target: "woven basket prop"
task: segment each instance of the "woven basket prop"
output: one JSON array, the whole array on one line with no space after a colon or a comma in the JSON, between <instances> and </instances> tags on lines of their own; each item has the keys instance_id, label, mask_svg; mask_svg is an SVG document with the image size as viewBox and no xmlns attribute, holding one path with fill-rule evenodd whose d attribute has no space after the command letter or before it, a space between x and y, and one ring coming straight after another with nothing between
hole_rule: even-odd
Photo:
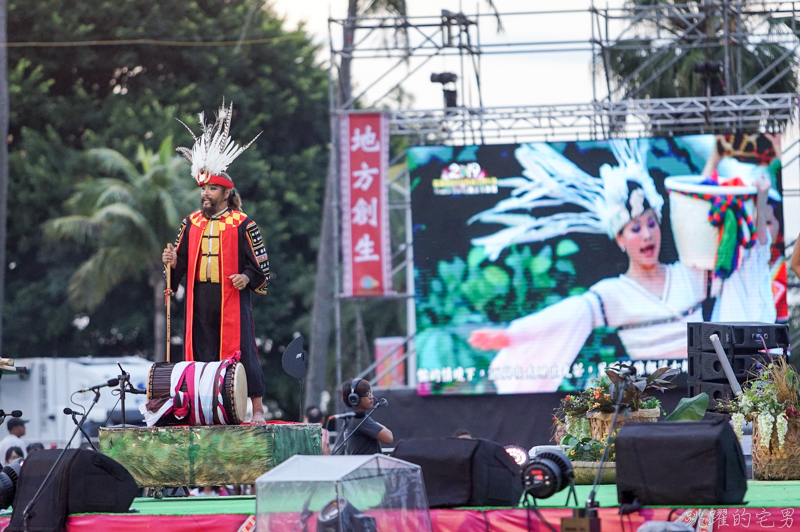
<instances>
[{"instance_id":1,"label":"woven basket prop","mask_svg":"<svg viewBox=\"0 0 800 532\"><path fill-rule=\"evenodd\" d=\"M761 447L763 436L759 429L757 420L753 420L752 447L752 465L753 477L758 480L795 480L800 479L800 423L799 419L789 418L788 427L783 449L780 450L777 431L773 428L768 448Z\"/></svg>"},{"instance_id":2,"label":"woven basket prop","mask_svg":"<svg viewBox=\"0 0 800 532\"><path fill-rule=\"evenodd\" d=\"M589 418L590 430L591 437L597 440L601 440L607 437L610 429L613 416L613 413L604 413L600 412ZM654 408L650 409L640 409L631 413L630 419L622 416L618 416L616 424L615 433L627 422L657 422L660 415L660 408Z\"/></svg>"}]
</instances>

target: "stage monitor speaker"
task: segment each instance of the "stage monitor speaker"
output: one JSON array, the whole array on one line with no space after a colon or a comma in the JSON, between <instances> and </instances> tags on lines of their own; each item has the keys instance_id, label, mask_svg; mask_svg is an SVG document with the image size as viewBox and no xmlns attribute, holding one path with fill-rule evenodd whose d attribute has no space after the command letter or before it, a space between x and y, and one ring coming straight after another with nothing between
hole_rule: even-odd
<instances>
[{"instance_id":1,"label":"stage monitor speaker","mask_svg":"<svg viewBox=\"0 0 800 532\"><path fill-rule=\"evenodd\" d=\"M616 479L619 504L629 504L635 501L643 505L687 505L691 507L710 505L730 505L741 504L747 489L745 462L739 442L730 424L723 420L710 421L642 423L627 423L621 428L615 441L616 451Z\"/></svg>"},{"instance_id":2,"label":"stage monitor speaker","mask_svg":"<svg viewBox=\"0 0 800 532\"><path fill-rule=\"evenodd\" d=\"M391 456L419 465L422 470L429 507L484 506L510 506L517 505L523 491L521 469L500 445L491 441L478 439L438 438L400 440Z\"/></svg>"},{"instance_id":3,"label":"stage monitor speaker","mask_svg":"<svg viewBox=\"0 0 800 532\"><path fill-rule=\"evenodd\" d=\"M27 529L35 532L62 531L68 514L83 513L118 513L127 512L139 489L134 479L122 465L110 458L92 450L68 450L51 479L33 506ZM21 532L26 529L23 519L23 511L37 491L62 451L55 449L31 452L24 461L20 472L11 520L6 532Z\"/></svg>"},{"instance_id":4,"label":"stage monitor speaker","mask_svg":"<svg viewBox=\"0 0 800 532\"><path fill-rule=\"evenodd\" d=\"M688 378L695 380L727 382L727 378L716 352L696 351L689 350L688 355ZM741 383L754 376L757 364L767 365L771 360L771 354L736 354L727 357L737 381Z\"/></svg>"},{"instance_id":5,"label":"stage monitor speaker","mask_svg":"<svg viewBox=\"0 0 800 532\"><path fill-rule=\"evenodd\" d=\"M752 353L764 348L764 343L768 349L779 348L787 348L789 344L789 330L786 324L747 322L718 323L714 322L694 322L687 324L687 346L689 350L714 352L714 347L709 338L712 334L716 334L720 339L721 345L726 351L732 349L736 353ZM760 338L764 338L763 344Z\"/></svg>"},{"instance_id":6,"label":"stage monitor speaker","mask_svg":"<svg viewBox=\"0 0 800 532\"><path fill-rule=\"evenodd\" d=\"M688 379L687 383L688 387L689 397L693 397L705 392L709 397L709 402L707 408L710 411L716 409L719 402L730 400L735 396L730 385L726 382L708 382L692 379Z\"/></svg>"}]
</instances>

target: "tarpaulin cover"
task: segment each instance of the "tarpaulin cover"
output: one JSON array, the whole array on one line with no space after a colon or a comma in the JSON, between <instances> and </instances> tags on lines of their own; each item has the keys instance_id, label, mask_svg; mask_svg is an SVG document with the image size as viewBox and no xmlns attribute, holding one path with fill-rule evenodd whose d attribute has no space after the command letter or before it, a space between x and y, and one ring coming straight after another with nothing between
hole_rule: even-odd
<instances>
[{"instance_id":1,"label":"tarpaulin cover","mask_svg":"<svg viewBox=\"0 0 800 532\"><path fill-rule=\"evenodd\" d=\"M429 511L420 467L402 460L376 454L364 456L295 456L256 480L256 516L258 529L273 532L289 532L300 529L316 531L318 521L323 520L340 530L358 529L366 521L374 521L378 530L400 530L431 531Z\"/></svg>"},{"instance_id":2,"label":"tarpaulin cover","mask_svg":"<svg viewBox=\"0 0 800 532\"><path fill-rule=\"evenodd\" d=\"M317 455L321 453L321 424L268 424L264 425L128 428L101 428L99 434L100 450L126 467L140 486L155 487L238 484L253 484L258 477L295 454Z\"/></svg>"}]
</instances>

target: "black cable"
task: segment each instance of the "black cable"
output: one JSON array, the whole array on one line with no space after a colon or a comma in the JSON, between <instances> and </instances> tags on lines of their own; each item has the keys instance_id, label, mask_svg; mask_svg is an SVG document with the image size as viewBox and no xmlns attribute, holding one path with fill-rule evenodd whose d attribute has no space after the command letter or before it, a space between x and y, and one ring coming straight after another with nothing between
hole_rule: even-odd
<instances>
[{"instance_id":1,"label":"black cable","mask_svg":"<svg viewBox=\"0 0 800 532\"><path fill-rule=\"evenodd\" d=\"M490 526L488 516L485 511L481 509L482 510L478 510L483 514L485 527L486 532L490 532Z\"/></svg>"},{"instance_id":2,"label":"black cable","mask_svg":"<svg viewBox=\"0 0 800 532\"><path fill-rule=\"evenodd\" d=\"M530 510L527 504L525 504L526 517L527 521L527 532L531 532L531 527Z\"/></svg>"},{"instance_id":3,"label":"black cable","mask_svg":"<svg viewBox=\"0 0 800 532\"><path fill-rule=\"evenodd\" d=\"M114 411L119 404L121 399L121 396L120 396L115 404L109 412L109 414L103 424L103 426L107 426L111 416L113 415ZM112 396L113 394L113 389L112 391ZM120 395L118 392L117 395Z\"/></svg>"}]
</instances>

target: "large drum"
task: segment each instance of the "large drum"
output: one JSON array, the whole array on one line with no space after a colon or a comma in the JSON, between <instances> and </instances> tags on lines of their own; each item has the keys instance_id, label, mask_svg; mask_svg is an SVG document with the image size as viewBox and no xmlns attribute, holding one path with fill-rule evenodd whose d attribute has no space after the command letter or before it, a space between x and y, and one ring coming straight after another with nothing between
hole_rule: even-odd
<instances>
[{"instance_id":1,"label":"large drum","mask_svg":"<svg viewBox=\"0 0 800 532\"><path fill-rule=\"evenodd\" d=\"M228 418L228 424L240 424L244 421L247 409L248 392L244 367L240 362L228 366L224 369L225 373L220 394L222 398L222 406ZM155 363L150 370L147 385L147 397L149 401L170 396L171 379L177 365L172 363ZM189 424L187 419L178 420L174 415L168 414L161 417L154 425L159 426L184 425ZM212 362L208 363L194 362L199 366L203 366L205 371L217 371L222 362ZM206 425L219 424L226 424L217 418L216 413L211 420L206 420ZM183 393L188 391L187 383L184 381L180 389Z\"/></svg>"}]
</instances>

